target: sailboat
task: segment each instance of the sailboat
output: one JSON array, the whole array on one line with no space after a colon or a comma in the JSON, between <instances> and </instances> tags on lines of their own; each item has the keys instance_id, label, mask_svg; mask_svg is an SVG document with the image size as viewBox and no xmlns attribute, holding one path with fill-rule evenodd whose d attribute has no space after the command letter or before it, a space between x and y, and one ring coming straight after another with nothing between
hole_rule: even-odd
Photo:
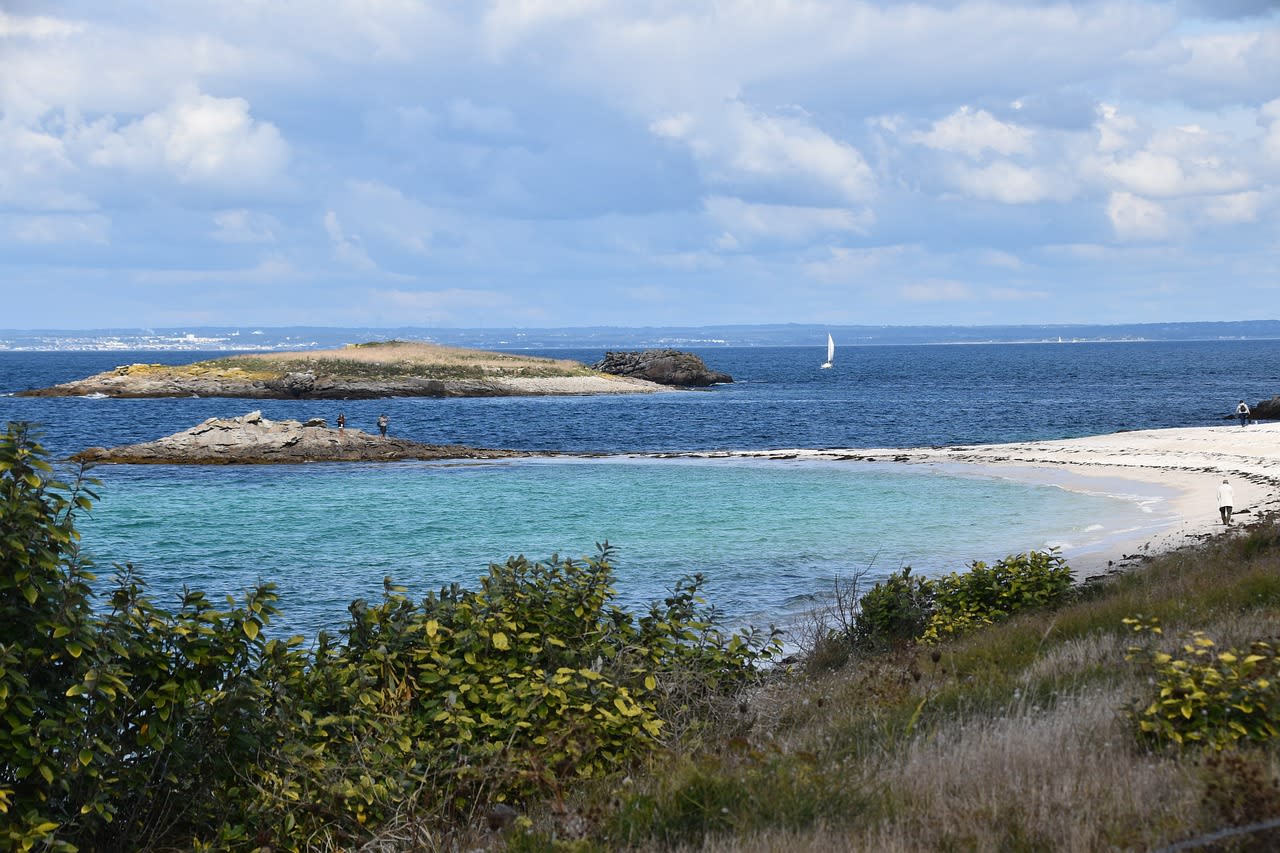
<instances>
[{"instance_id":1,"label":"sailboat","mask_svg":"<svg viewBox=\"0 0 1280 853\"><path fill-rule=\"evenodd\" d=\"M834 358L835 346L832 336L828 333L827 346L827 359L821 366L822 369L828 369L832 367Z\"/></svg>"}]
</instances>

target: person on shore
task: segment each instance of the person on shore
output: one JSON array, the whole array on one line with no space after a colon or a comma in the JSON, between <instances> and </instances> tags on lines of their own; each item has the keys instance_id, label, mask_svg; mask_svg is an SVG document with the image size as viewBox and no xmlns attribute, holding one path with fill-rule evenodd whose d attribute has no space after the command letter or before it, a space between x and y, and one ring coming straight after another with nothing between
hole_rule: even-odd
<instances>
[{"instance_id":1,"label":"person on shore","mask_svg":"<svg viewBox=\"0 0 1280 853\"><path fill-rule=\"evenodd\" d=\"M376 423L382 438L386 438L389 420L388 415L384 413L379 415Z\"/></svg>"},{"instance_id":2,"label":"person on shore","mask_svg":"<svg viewBox=\"0 0 1280 853\"><path fill-rule=\"evenodd\" d=\"M1246 426L1250 415L1250 410L1245 401L1241 399L1236 409L1236 413L1240 421L1242 427Z\"/></svg>"},{"instance_id":3,"label":"person on shore","mask_svg":"<svg viewBox=\"0 0 1280 853\"><path fill-rule=\"evenodd\" d=\"M1224 478L1217 490L1217 500L1222 521L1224 525L1230 525L1234 502L1233 491L1228 479Z\"/></svg>"},{"instance_id":4,"label":"person on shore","mask_svg":"<svg viewBox=\"0 0 1280 853\"><path fill-rule=\"evenodd\" d=\"M344 412L340 410L337 420L338 431L340 435L344 435L345 431L345 425L346 421Z\"/></svg>"}]
</instances>

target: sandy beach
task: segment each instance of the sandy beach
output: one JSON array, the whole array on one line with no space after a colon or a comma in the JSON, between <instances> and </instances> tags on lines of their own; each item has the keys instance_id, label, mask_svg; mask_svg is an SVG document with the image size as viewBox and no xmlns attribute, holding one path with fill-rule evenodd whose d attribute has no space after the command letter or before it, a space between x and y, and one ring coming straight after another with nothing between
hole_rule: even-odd
<instances>
[{"instance_id":1,"label":"sandy beach","mask_svg":"<svg viewBox=\"0 0 1280 853\"><path fill-rule=\"evenodd\" d=\"M1072 490L1115 493L1125 483L1157 489L1163 498L1166 522L1135 537L1109 541L1100 546L1066 554L1078 575L1086 577L1126 563L1136 554L1166 552L1222 531L1215 491L1224 478L1232 483L1237 524L1245 524L1268 511L1280 510L1280 423L1257 423L1244 427L1233 421L1220 426L1134 431L1071 439L983 445L898 449L848 449L747 451L704 455L789 459L823 459L928 465L982 475L1030 480Z\"/></svg>"}]
</instances>

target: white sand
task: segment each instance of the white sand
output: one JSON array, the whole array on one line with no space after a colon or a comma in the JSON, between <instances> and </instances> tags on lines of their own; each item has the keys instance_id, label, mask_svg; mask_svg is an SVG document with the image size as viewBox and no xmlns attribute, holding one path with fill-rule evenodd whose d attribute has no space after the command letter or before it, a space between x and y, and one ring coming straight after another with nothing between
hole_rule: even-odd
<instances>
[{"instance_id":1,"label":"white sand","mask_svg":"<svg viewBox=\"0 0 1280 853\"><path fill-rule=\"evenodd\" d=\"M1124 432L1075 439L934 448L875 449L778 450L704 454L710 456L850 460L955 466L974 473L1054 484L1065 489L1114 493L1116 481L1154 485L1168 496L1171 520L1163 529L1145 533L1141 538L1109 542L1099 550L1066 553L1078 575L1086 576L1106 570L1109 560L1119 565L1127 554L1164 552L1224 530L1217 507L1216 489L1225 477L1233 487L1238 522L1245 523L1264 512L1280 509L1280 423L1252 424L1244 428L1231 421L1231 425Z\"/></svg>"}]
</instances>

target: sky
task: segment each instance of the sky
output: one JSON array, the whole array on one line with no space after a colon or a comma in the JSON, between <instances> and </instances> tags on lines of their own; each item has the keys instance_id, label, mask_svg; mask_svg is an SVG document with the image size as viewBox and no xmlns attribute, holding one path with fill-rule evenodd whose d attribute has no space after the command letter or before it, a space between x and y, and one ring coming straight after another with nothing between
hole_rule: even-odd
<instances>
[{"instance_id":1,"label":"sky","mask_svg":"<svg viewBox=\"0 0 1280 853\"><path fill-rule=\"evenodd\" d=\"M779 323L962 325L1273 319L1280 317L1280 0L917 0L224 0L0 1L0 328L171 327L221 325L504 328Z\"/></svg>"}]
</instances>

